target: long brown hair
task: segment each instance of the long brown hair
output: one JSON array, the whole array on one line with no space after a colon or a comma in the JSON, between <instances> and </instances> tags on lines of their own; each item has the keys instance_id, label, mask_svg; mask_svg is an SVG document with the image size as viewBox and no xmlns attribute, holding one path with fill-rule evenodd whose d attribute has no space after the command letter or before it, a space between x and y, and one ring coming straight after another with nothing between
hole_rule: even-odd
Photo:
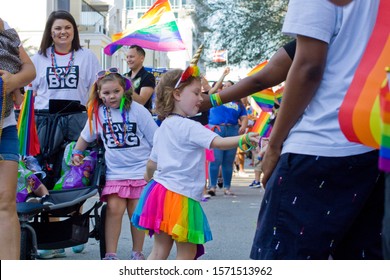
<instances>
[{"instance_id":1,"label":"long brown hair","mask_svg":"<svg viewBox=\"0 0 390 280\"><path fill-rule=\"evenodd\" d=\"M54 11L50 14L46 23L39 50L38 53L46 57L47 57L46 51L52 44L53 46L53 39L51 33L51 29L53 25L55 20L60 19L66 20L70 22L72 24L74 31L74 37L72 41L71 51L76 51L82 48L80 44L79 34L78 30L77 25L74 18L69 12L62 10L57 10L59 11Z\"/></svg>"}]
</instances>

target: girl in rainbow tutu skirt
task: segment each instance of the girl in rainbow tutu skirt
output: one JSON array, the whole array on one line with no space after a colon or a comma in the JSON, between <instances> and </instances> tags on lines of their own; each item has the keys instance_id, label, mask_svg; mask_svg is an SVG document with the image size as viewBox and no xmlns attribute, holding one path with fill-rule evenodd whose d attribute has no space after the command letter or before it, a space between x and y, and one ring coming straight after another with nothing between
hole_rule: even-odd
<instances>
[{"instance_id":1,"label":"girl in rainbow tutu skirt","mask_svg":"<svg viewBox=\"0 0 390 280\"><path fill-rule=\"evenodd\" d=\"M147 231L150 235L154 235L154 242L152 251L148 258L152 260L161 259L167 259L174 242L177 248L177 254L176 259L195 259L204 253L203 244L213 239L209 224L200 204L202 197L205 179L205 149L217 148L222 149L230 149L238 146L238 144L251 146L258 142L259 136L254 133L247 135L222 138L217 134L195 121L189 119L186 117L196 115L203 100L201 90L201 81L199 73L199 69L196 65L197 59L184 72L179 69L170 70L162 76L156 89L156 111L164 120L154 135L153 146L145 175L145 179L148 183L142 193L131 220L136 227Z\"/></svg>"}]
</instances>

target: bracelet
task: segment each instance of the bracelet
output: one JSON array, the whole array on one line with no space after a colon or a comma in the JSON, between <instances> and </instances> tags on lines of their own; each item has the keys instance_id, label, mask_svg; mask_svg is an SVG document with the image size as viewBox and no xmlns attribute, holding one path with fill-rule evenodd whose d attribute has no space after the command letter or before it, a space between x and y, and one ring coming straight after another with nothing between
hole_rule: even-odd
<instances>
[{"instance_id":1,"label":"bracelet","mask_svg":"<svg viewBox=\"0 0 390 280\"><path fill-rule=\"evenodd\" d=\"M83 151L79 150L73 150L72 152L72 156L79 155L83 156Z\"/></svg>"},{"instance_id":2,"label":"bracelet","mask_svg":"<svg viewBox=\"0 0 390 280\"><path fill-rule=\"evenodd\" d=\"M221 99L219 93L215 93L210 95L210 100L212 107L216 107L221 105L223 104Z\"/></svg>"}]
</instances>

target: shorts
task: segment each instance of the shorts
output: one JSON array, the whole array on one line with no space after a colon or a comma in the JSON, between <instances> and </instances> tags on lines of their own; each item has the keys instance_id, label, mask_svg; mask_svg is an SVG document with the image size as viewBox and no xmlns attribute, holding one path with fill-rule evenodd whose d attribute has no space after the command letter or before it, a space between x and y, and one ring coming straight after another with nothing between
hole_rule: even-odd
<instances>
[{"instance_id":1,"label":"shorts","mask_svg":"<svg viewBox=\"0 0 390 280\"><path fill-rule=\"evenodd\" d=\"M12 161L19 162L19 141L17 133L17 130L15 125L11 126L10 126L3 128L0 143L0 160L7 160Z\"/></svg>"},{"instance_id":2,"label":"shorts","mask_svg":"<svg viewBox=\"0 0 390 280\"><path fill-rule=\"evenodd\" d=\"M128 179L126 180L107 180L105 185L102 191L101 199L100 200L104 202L108 201L107 200L107 196L111 195L112 194L117 194L119 198L134 199L139 199L140 196L144 187L147 183L145 180L141 179L131 180L132 179Z\"/></svg>"},{"instance_id":3,"label":"shorts","mask_svg":"<svg viewBox=\"0 0 390 280\"><path fill-rule=\"evenodd\" d=\"M262 172L262 161L260 160L256 157L255 156L254 163L254 171L261 172Z\"/></svg>"},{"instance_id":4,"label":"shorts","mask_svg":"<svg viewBox=\"0 0 390 280\"><path fill-rule=\"evenodd\" d=\"M372 151L364 154L345 157L321 157L288 153L282 155L272 175L267 184L258 219L257 227L250 257L254 259L329 259L327 258L352 260L361 259L382 259L381 237L384 202L384 175L378 171L378 151Z\"/></svg>"}]
</instances>

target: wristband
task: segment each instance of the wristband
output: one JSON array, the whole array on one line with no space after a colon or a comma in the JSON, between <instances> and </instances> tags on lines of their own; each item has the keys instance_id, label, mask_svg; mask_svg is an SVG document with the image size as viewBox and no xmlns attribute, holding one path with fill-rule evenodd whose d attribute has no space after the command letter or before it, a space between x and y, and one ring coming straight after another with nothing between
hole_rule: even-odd
<instances>
[{"instance_id":1,"label":"wristband","mask_svg":"<svg viewBox=\"0 0 390 280\"><path fill-rule=\"evenodd\" d=\"M83 156L83 151L79 150L73 150L72 152L72 156L79 155L79 156Z\"/></svg>"}]
</instances>

